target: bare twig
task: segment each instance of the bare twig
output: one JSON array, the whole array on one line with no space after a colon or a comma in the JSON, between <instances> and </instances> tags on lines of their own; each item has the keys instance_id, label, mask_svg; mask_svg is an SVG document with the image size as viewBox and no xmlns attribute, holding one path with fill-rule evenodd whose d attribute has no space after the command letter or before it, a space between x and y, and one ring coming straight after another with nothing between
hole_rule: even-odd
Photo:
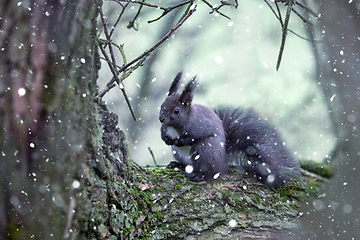
<instances>
[{"instance_id":1,"label":"bare twig","mask_svg":"<svg viewBox=\"0 0 360 240\"><path fill-rule=\"evenodd\" d=\"M186 20L196 11L196 4L181 21L173 28L162 38L152 47L136 58L129 63L123 66L119 69L119 72L121 72L139 60L153 51L161 44L169 38Z\"/></svg>"},{"instance_id":2,"label":"bare twig","mask_svg":"<svg viewBox=\"0 0 360 240\"><path fill-rule=\"evenodd\" d=\"M126 64L127 62L125 54L123 48L124 45L123 44L119 45L118 45L113 42L111 42L111 44L118 48L119 51L122 56L123 60L123 63ZM97 40L104 44L108 43L105 41L107 40L100 39ZM101 57L100 55L100 59L106 61L106 58L105 57ZM117 68L119 68L122 66L118 66L117 64ZM105 46L107 46L106 44Z\"/></svg>"},{"instance_id":3,"label":"bare twig","mask_svg":"<svg viewBox=\"0 0 360 240\"><path fill-rule=\"evenodd\" d=\"M275 16L279 21L282 28L283 28L283 24L284 25L282 20L281 13L280 9L277 3L278 2L275 2L277 13L275 10L270 4L268 0L264 0L265 2L271 10ZM289 32L302 39L306 41L310 41L311 42L315 40L311 39L310 39L302 36L292 30L288 28L288 32Z\"/></svg>"},{"instance_id":4,"label":"bare twig","mask_svg":"<svg viewBox=\"0 0 360 240\"><path fill-rule=\"evenodd\" d=\"M284 25L283 22L280 9L278 4L277 3L276 1L275 3L278 14L278 18L281 26L283 28Z\"/></svg>"},{"instance_id":5,"label":"bare twig","mask_svg":"<svg viewBox=\"0 0 360 240\"><path fill-rule=\"evenodd\" d=\"M131 1L131 3L134 3L142 5L149 7L155 8L159 9L164 10L167 8L156 5L148 3L144 1L139 1L133 0L135 1ZM126 0L121 0L124 1Z\"/></svg>"},{"instance_id":6,"label":"bare twig","mask_svg":"<svg viewBox=\"0 0 360 240\"><path fill-rule=\"evenodd\" d=\"M166 15L173 10L177 8L185 5L190 3L192 1L187 1L182 3L181 3L177 5L163 9L161 10L164 10L162 14L162 16L161 14L158 18L148 21L148 23L151 23L156 21L160 19Z\"/></svg>"},{"instance_id":7,"label":"bare twig","mask_svg":"<svg viewBox=\"0 0 360 240\"><path fill-rule=\"evenodd\" d=\"M316 17L319 15L316 13L311 9L303 4L302 4L297 1L296 0L296 4L302 8L306 10L306 12L307 12Z\"/></svg>"},{"instance_id":8,"label":"bare twig","mask_svg":"<svg viewBox=\"0 0 360 240\"><path fill-rule=\"evenodd\" d=\"M113 42L110 42L116 47L117 47L123 59L123 64L126 64L127 62L126 56L124 50L124 44L118 45Z\"/></svg>"},{"instance_id":9,"label":"bare twig","mask_svg":"<svg viewBox=\"0 0 360 240\"><path fill-rule=\"evenodd\" d=\"M189 0L184 2L182 2L173 6L167 7L163 7L158 5L152 4L145 2L145 0L141 0L143 1L131 1L131 3L141 4L135 16L132 21L130 21L127 27L128 28L134 28L136 31L137 29L136 25L135 27L135 22L138 17L143 6L159 9L164 11L163 12L158 18L151 20L148 21L148 23L151 23L156 21L160 19L166 15L173 10L182 6L186 5L190 3L192 4L193 0Z\"/></svg>"},{"instance_id":10,"label":"bare twig","mask_svg":"<svg viewBox=\"0 0 360 240\"><path fill-rule=\"evenodd\" d=\"M193 2L196 0L190 0L190 2L182 15L177 23L177 24L181 21L182 21L183 18L185 18L185 16L189 13L190 9L193 5Z\"/></svg>"},{"instance_id":11,"label":"bare twig","mask_svg":"<svg viewBox=\"0 0 360 240\"><path fill-rule=\"evenodd\" d=\"M287 9L285 17L285 21L283 26L282 29L282 38L279 52L278 57L277 63L276 66L276 71L278 71L281 62L282 56L284 50L287 33L288 23L289 23L290 15L292 11L295 0L289 0L288 3Z\"/></svg>"},{"instance_id":12,"label":"bare twig","mask_svg":"<svg viewBox=\"0 0 360 240\"><path fill-rule=\"evenodd\" d=\"M308 38L305 37L300 35L292 30L290 29L288 29L288 33L289 32L293 34L303 40L311 42L315 41L315 40Z\"/></svg>"},{"instance_id":13,"label":"bare twig","mask_svg":"<svg viewBox=\"0 0 360 240\"><path fill-rule=\"evenodd\" d=\"M308 20L305 18L298 12L293 8L292 10L303 22L307 24L312 25L312 23Z\"/></svg>"},{"instance_id":14,"label":"bare twig","mask_svg":"<svg viewBox=\"0 0 360 240\"><path fill-rule=\"evenodd\" d=\"M113 77L107 84L105 88L101 91L100 96L102 96L107 92L114 86L113 84L116 80L118 74L119 74L143 58L147 56L156 49L164 42L182 25L196 10L196 5L193 5L190 9L188 13L164 36L153 46L149 49L147 50L139 56L128 63L123 65L121 68L119 68L117 72L113 73Z\"/></svg>"},{"instance_id":15,"label":"bare twig","mask_svg":"<svg viewBox=\"0 0 360 240\"><path fill-rule=\"evenodd\" d=\"M215 7L205 0L202 0L202 2L203 2L213 10L210 12L210 14L214 12L215 12L224 17L230 20L231 20L231 18L224 14L219 11L219 9L223 6L217 7Z\"/></svg>"},{"instance_id":16,"label":"bare twig","mask_svg":"<svg viewBox=\"0 0 360 240\"><path fill-rule=\"evenodd\" d=\"M316 14L308 8L308 7L303 5L299 3L295 0L279 0L274 2L274 3L276 7L276 11L271 5L269 1L270 0L264 0L275 16L279 21L282 28L282 36L280 48L279 52L276 67L277 72L278 70L281 62L282 56L284 50L287 32L289 32L302 39L308 41L312 42L315 40L306 38L300 35L288 28L288 25L290 17L291 12L294 12L301 20L307 24L311 25L311 23L302 16L294 9L294 5L296 4L308 11L309 9L309 13L311 11L311 14ZM287 9L285 17L285 22L283 22L280 9L278 3L278 2L285 3L283 4L287 5Z\"/></svg>"},{"instance_id":17,"label":"bare twig","mask_svg":"<svg viewBox=\"0 0 360 240\"><path fill-rule=\"evenodd\" d=\"M148 149L152 157L154 163L156 167L160 167L159 166L156 161L155 157L151 148L149 146Z\"/></svg>"},{"instance_id":18,"label":"bare twig","mask_svg":"<svg viewBox=\"0 0 360 240\"><path fill-rule=\"evenodd\" d=\"M135 26L135 22L139 15L144 4L145 0L142 1L143 4L141 4L137 12L132 21L131 20L127 26L127 28L135 28L133 29L137 31L138 29L136 25Z\"/></svg>"},{"instance_id":19,"label":"bare twig","mask_svg":"<svg viewBox=\"0 0 360 240\"><path fill-rule=\"evenodd\" d=\"M136 117L132 108L131 105L130 101L126 93L125 88L122 82L119 78L113 65L106 52L101 43L100 41L99 43L99 47L103 54L106 59L106 61L108 64L109 68L110 68L113 75L115 79L115 80L119 86L119 87L123 94L130 111L134 120L137 121Z\"/></svg>"},{"instance_id":20,"label":"bare twig","mask_svg":"<svg viewBox=\"0 0 360 240\"><path fill-rule=\"evenodd\" d=\"M107 40L107 44L109 47L109 49L111 56L113 66L115 69L117 68L116 59L112 48L110 35L109 34L106 21L104 16L103 13L102 7L100 10L100 14L101 18L104 28L104 32Z\"/></svg>"},{"instance_id":21,"label":"bare twig","mask_svg":"<svg viewBox=\"0 0 360 240\"><path fill-rule=\"evenodd\" d=\"M120 21L120 20L123 15L125 11L125 10L129 4L130 2L130 0L128 0L126 4L124 5L126 6L122 5L119 1L118 3L122 6L122 10L119 15L117 19L117 20L112 28L112 30L110 32L109 37L111 38L112 35L117 25Z\"/></svg>"},{"instance_id":22,"label":"bare twig","mask_svg":"<svg viewBox=\"0 0 360 240\"><path fill-rule=\"evenodd\" d=\"M280 21L281 25L282 25L281 17L279 17L277 13L276 13L274 9L268 1L269 0L264 0L265 2L271 10L277 19ZM278 11L279 13L279 10Z\"/></svg>"}]
</instances>

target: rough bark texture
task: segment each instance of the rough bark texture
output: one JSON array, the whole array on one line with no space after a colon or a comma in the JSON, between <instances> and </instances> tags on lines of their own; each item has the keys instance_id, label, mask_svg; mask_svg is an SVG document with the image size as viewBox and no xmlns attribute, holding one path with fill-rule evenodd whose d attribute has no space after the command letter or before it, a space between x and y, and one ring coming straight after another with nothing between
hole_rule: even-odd
<instances>
[{"instance_id":1,"label":"rough bark texture","mask_svg":"<svg viewBox=\"0 0 360 240\"><path fill-rule=\"evenodd\" d=\"M82 178L87 174L86 167L91 160L95 160L98 147L96 127L96 111L93 96L96 91L96 83L99 60L96 54L95 29L98 2L85 0L79 1L15 1L5 0L0 3L1 16L0 49L0 126L0 155L1 196L0 201L0 234L7 239L47 239L52 238L59 239L70 230L73 214L72 209L88 201L85 196L73 197L76 193L72 184L75 180L83 183Z\"/></svg>"},{"instance_id":2,"label":"rough bark texture","mask_svg":"<svg viewBox=\"0 0 360 240\"><path fill-rule=\"evenodd\" d=\"M300 185L273 189L236 175L204 184L194 184L173 170L153 169L143 169L127 158L125 136L117 127L117 117L107 111L106 106L96 97L97 89L96 82L99 65L99 58L96 46L96 15L101 2L94 0L53 1L49 3L43 0L17 2L8 0L1 2L0 63L0 126L0 158L1 195L0 202L0 237L7 239L59 239L63 238L84 239L116 239L139 238L160 239L183 238L232 239L236 237L243 238L273 239L292 234L298 223L298 199L305 191ZM235 220L236 226L229 226L230 220Z\"/></svg>"}]
</instances>

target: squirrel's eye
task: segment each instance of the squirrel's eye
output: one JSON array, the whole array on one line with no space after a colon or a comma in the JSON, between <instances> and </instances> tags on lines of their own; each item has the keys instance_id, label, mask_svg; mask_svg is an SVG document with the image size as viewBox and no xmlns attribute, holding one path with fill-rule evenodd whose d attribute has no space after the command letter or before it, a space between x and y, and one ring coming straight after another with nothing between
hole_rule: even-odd
<instances>
[{"instance_id":1,"label":"squirrel's eye","mask_svg":"<svg viewBox=\"0 0 360 240\"><path fill-rule=\"evenodd\" d=\"M174 111L175 114L178 114L180 112L179 108L175 108Z\"/></svg>"}]
</instances>

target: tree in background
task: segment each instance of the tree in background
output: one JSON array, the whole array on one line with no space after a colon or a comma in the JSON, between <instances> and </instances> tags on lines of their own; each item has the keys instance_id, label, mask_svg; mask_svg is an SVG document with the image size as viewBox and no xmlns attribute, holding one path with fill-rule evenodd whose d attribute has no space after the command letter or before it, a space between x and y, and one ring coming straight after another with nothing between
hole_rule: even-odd
<instances>
[{"instance_id":1,"label":"tree in background","mask_svg":"<svg viewBox=\"0 0 360 240\"><path fill-rule=\"evenodd\" d=\"M303 221L317 234L316 239L354 239L360 234L359 229L360 204L358 200L359 196L360 173L359 156L360 128L359 103L360 85L360 27L359 1L313 1L320 17L309 30L309 35L317 41L313 45L314 55L316 59L316 65L318 80L326 101L337 140L337 145L334 151L331 164L334 168L334 176L329 182L323 192L322 197L315 200L306 210L311 212Z\"/></svg>"}]
</instances>

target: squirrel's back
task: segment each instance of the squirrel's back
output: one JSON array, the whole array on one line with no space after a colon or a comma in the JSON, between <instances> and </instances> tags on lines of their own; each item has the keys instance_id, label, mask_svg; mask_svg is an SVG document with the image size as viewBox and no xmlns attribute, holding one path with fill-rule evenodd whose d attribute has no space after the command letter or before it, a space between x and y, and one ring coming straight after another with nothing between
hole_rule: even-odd
<instances>
[{"instance_id":1,"label":"squirrel's back","mask_svg":"<svg viewBox=\"0 0 360 240\"><path fill-rule=\"evenodd\" d=\"M226 107L215 110L215 112L223 122L224 129L226 137L226 156L228 164L246 172L246 173L255 175L264 182L269 185L273 186L285 184L291 182L296 177L301 178L301 170L298 162L291 154L285 146L285 144L275 127L271 125L268 121L262 118L251 109L231 108Z\"/></svg>"}]
</instances>

